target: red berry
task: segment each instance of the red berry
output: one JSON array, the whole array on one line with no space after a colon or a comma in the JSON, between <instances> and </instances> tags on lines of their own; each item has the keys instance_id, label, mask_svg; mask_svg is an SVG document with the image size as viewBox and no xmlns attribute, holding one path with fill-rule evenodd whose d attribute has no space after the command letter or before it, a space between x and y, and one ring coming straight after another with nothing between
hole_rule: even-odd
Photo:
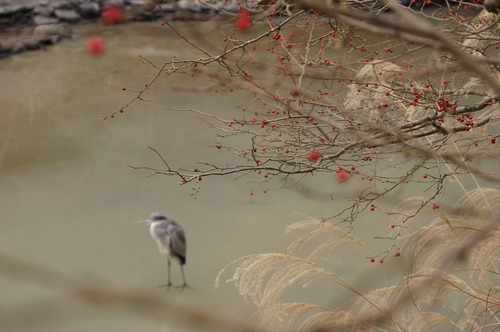
<instances>
[{"instance_id":1,"label":"red berry","mask_svg":"<svg viewBox=\"0 0 500 332\"><path fill-rule=\"evenodd\" d=\"M87 51L92 54L94 55L98 55L104 52L105 48L104 44L104 40L101 37L97 36L92 36L94 37L90 37L87 41Z\"/></svg>"},{"instance_id":2,"label":"red berry","mask_svg":"<svg viewBox=\"0 0 500 332\"><path fill-rule=\"evenodd\" d=\"M310 162L316 162L323 156L318 151L314 150L313 150L308 153L307 158Z\"/></svg>"},{"instance_id":3,"label":"red berry","mask_svg":"<svg viewBox=\"0 0 500 332\"><path fill-rule=\"evenodd\" d=\"M341 168L340 168L336 170L336 177L339 183L340 183L344 182L349 179L351 175L345 169Z\"/></svg>"},{"instance_id":4,"label":"red berry","mask_svg":"<svg viewBox=\"0 0 500 332\"><path fill-rule=\"evenodd\" d=\"M370 261L371 262L373 263L375 260L374 258L371 258Z\"/></svg>"},{"instance_id":5,"label":"red berry","mask_svg":"<svg viewBox=\"0 0 500 332\"><path fill-rule=\"evenodd\" d=\"M440 204L434 203L432 206L433 209L439 209L440 206L438 205Z\"/></svg>"},{"instance_id":6,"label":"red berry","mask_svg":"<svg viewBox=\"0 0 500 332\"><path fill-rule=\"evenodd\" d=\"M399 251L394 254L395 257L399 257L400 256L400 252Z\"/></svg>"},{"instance_id":7,"label":"red berry","mask_svg":"<svg viewBox=\"0 0 500 332\"><path fill-rule=\"evenodd\" d=\"M494 144L496 143L496 138L494 137L491 138L491 143Z\"/></svg>"},{"instance_id":8,"label":"red berry","mask_svg":"<svg viewBox=\"0 0 500 332\"><path fill-rule=\"evenodd\" d=\"M424 174L423 177L425 180L428 176L428 174Z\"/></svg>"},{"instance_id":9,"label":"red berry","mask_svg":"<svg viewBox=\"0 0 500 332\"><path fill-rule=\"evenodd\" d=\"M384 262L384 259L380 259L379 262L382 263Z\"/></svg>"},{"instance_id":10,"label":"red berry","mask_svg":"<svg viewBox=\"0 0 500 332\"><path fill-rule=\"evenodd\" d=\"M393 224L389 226L392 228L395 228L395 225Z\"/></svg>"},{"instance_id":11,"label":"red berry","mask_svg":"<svg viewBox=\"0 0 500 332\"><path fill-rule=\"evenodd\" d=\"M123 15L123 11L121 7L121 6L114 4L107 4L103 9L101 15L102 16L102 20L107 24L115 24L119 23L122 19Z\"/></svg>"},{"instance_id":12,"label":"red berry","mask_svg":"<svg viewBox=\"0 0 500 332\"><path fill-rule=\"evenodd\" d=\"M249 28L250 26L250 14L248 10L244 8L241 8L238 14L237 21L236 19L235 25L236 29L241 30L245 30Z\"/></svg>"}]
</instances>

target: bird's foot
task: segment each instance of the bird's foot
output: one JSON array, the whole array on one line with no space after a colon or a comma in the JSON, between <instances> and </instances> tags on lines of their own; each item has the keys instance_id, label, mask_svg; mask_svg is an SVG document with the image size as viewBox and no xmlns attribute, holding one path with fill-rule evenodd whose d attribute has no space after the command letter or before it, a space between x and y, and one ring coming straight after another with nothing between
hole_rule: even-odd
<instances>
[{"instance_id":1,"label":"bird's foot","mask_svg":"<svg viewBox=\"0 0 500 332\"><path fill-rule=\"evenodd\" d=\"M175 287L180 290L181 291L182 291L186 288L194 289L193 288L193 287L188 285L187 283L183 283L182 285L178 286Z\"/></svg>"},{"instance_id":2,"label":"bird's foot","mask_svg":"<svg viewBox=\"0 0 500 332\"><path fill-rule=\"evenodd\" d=\"M162 288L166 287L167 289L168 290L171 286L172 288L172 283L169 282L169 283L157 286L160 288Z\"/></svg>"}]
</instances>

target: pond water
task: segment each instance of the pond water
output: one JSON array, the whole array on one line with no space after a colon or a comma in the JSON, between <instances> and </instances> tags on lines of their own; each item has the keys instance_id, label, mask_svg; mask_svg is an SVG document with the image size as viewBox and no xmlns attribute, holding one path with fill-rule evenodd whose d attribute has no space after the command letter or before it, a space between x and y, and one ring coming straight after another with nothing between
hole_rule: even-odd
<instances>
[{"instance_id":1,"label":"pond water","mask_svg":"<svg viewBox=\"0 0 500 332\"><path fill-rule=\"evenodd\" d=\"M150 173L130 169L127 165L163 167L162 163L148 147L153 147L163 154L173 166L191 168L209 157L214 160L213 149L207 149L206 144L214 141L213 130L191 113L174 113L137 104L124 115L105 121L100 119L128 102L134 94L120 90L124 87L140 89L154 72L137 58L139 54L158 61L188 54L186 45L169 30L156 24L134 24L113 28L90 25L74 26L74 37L42 51L23 54L0 61L0 107L1 111L0 164L0 251L5 255L22 261L39 263L70 275L100 280L125 289L132 288L157 297L179 298L188 303L214 310L224 308L221 312L232 312L244 319L251 307L245 306L233 286L224 286L215 291L214 281L220 269L233 260L252 253L285 252L290 239L283 236L285 225L305 218L295 213L327 215L332 207L287 190L250 196L254 183L248 180L235 181L230 177L204 180L202 189L194 199L191 187L178 185L180 180L164 176L144 177ZM153 211L158 211L179 222L186 230L188 245L186 272L188 283L195 288L181 293L156 289L166 278L166 260L158 252L147 228L131 224L148 216ZM139 316L90 311L84 306L69 306L60 323L46 322L35 327L19 321L19 330L54 331L158 331L160 326ZM152 102L173 107L190 107L211 110L222 116L231 114L243 97L236 95L191 94L168 91L176 82L162 80L148 94ZM65 297L59 292L28 280L19 280L0 274L0 310L7 310L54 297ZM85 52L85 38L95 34L103 35L107 51L97 58ZM174 263L172 273L174 282L180 283L180 271ZM232 157L221 153L220 162Z\"/></svg>"},{"instance_id":2,"label":"pond water","mask_svg":"<svg viewBox=\"0 0 500 332\"><path fill-rule=\"evenodd\" d=\"M124 289L134 289L154 297L171 299L223 315L244 319L253 307L244 304L231 284L214 289L214 281L221 268L237 258L254 253L285 252L292 238L283 236L285 226L309 216L326 217L338 208L338 202L307 197L293 190L278 190L250 195L255 183L245 178L235 181L230 177L203 179L202 190L193 198L191 186L181 186L178 178L159 176L146 177L151 173L130 169L127 165L161 167L165 166L148 146L155 148L175 167L193 168L208 158L222 163L231 162L232 154L214 155L214 150L205 147L214 141L214 130L192 113L172 112L137 103L124 114L104 121L100 120L129 101L134 94L121 88L141 89L155 71L140 60L138 54L160 63L174 56L182 57L190 54L185 43L167 28L150 23L113 27L83 25L73 27L74 37L44 50L16 56L0 61L0 106L2 119L0 125L0 253L12 258L41 264L70 275ZM152 321L143 315L89 308L67 299L64 290L49 288L30 279L16 278L0 273L0 310L11 310L50 299L56 303L68 303L59 320L33 324L21 319L8 331L136 331L170 331L170 323ZM159 254L147 228L132 223L146 217L153 211L160 212L179 222L186 230L188 245L186 272L188 283L194 287L181 293L156 288L166 280L166 260ZM222 95L173 92L171 88L180 82L161 80L146 93L152 103L181 108L199 108L229 118L239 104L253 101L241 95ZM353 268L349 261L363 262L363 254L354 250L333 258L339 274L349 280L360 273L360 268ZM104 37L107 50L102 56L91 56L85 50L85 39L95 33ZM324 299L326 288L310 290L308 296ZM177 264L172 264L173 283L180 283L180 273ZM308 183L323 184L324 178L319 176ZM178 23L178 28L187 29L194 23ZM386 274L390 268L369 273Z\"/></svg>"}]
</instances>

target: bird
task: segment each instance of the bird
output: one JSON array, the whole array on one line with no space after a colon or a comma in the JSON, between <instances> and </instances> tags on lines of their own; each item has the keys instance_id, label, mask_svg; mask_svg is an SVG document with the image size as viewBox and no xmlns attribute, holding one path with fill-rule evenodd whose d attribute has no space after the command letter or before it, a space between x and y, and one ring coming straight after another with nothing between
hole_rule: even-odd
<instances>
[{"instance_id":1,"label":"bird","mask_svg":"<svg viewBox=\"0 0 500 332\"><path fill-rule=\"evenodd\" d=\"M177 260L180 266L183 282L182 286L177 287L183 290L184 288L189 287L186 281L183 267L186 263L186 241L184 229L176 222L155 212L150 215L151 216L147 219L138 222L143 223L150 224L150 236L156 241L160 253L167 256L168 268L168 275L167 284L161 285L158 287L165 287L169 288L172 286L171 279L171 259Z\"/></svg>"}]
</instances>

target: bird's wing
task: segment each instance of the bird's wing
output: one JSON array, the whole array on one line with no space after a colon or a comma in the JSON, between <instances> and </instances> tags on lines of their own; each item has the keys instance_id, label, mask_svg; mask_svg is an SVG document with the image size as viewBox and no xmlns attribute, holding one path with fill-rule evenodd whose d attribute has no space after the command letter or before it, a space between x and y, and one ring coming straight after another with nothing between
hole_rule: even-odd
<instances>
[{"instance_id":1,"label":"bird's wing","mask_svg":"<svg viewBox=\"0 0 500 332\"><path fill-rule=\"evenodd\" d=\"M182 264L185 264L186 256L186 243L184 230L177 224L172 224L170 235L170 246L172 253L180 258Z\"/></svg>"}]
</instances>

